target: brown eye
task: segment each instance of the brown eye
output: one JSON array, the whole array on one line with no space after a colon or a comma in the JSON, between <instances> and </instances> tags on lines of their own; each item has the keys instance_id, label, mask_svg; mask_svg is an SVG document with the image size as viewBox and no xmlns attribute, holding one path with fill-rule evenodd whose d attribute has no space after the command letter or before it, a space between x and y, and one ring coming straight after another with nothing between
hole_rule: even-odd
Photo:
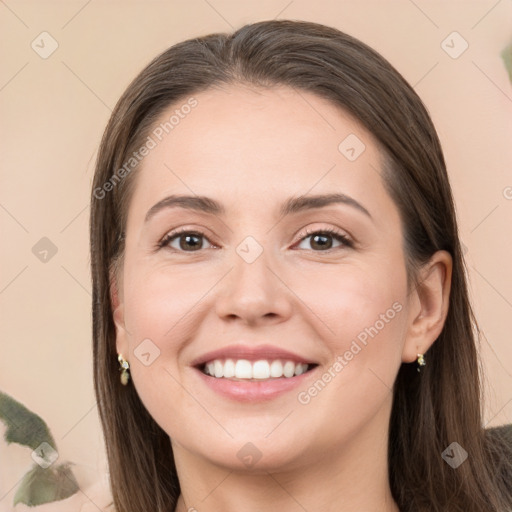
<instances>
[{"instance_id":1,"label":"brown eye","mask_svg":"<svg viewBox=\"0 0 512 512\"><path fill-rule=\"evenodd\" d=\"M191 247L193 251L202 248L202 239L201 235L192 234L188 234L184 235L182 234L177 237L179 241L179 245L180 249L186 250Z\"/></svg>"},{"instance_id":2,"label":"brown eye","mask_svg":"<svg viewBox=\"0 0 512 512\"><path fill-rule=\"evenodd\" d=\"M349 247L353 246L352 242L344 235L332 229L327 229L305 233L307 234L301 238L301 243L309 238L311 240L309 244L312 250L318 252L327 251L331 249L336 249L344 246ZM337 247L333 247L333 238L341 244Z\"/></svg>"},{"instance_id":3,"label":"brown eye","mask_svg":"<svg viewBox=\"0 0 512 512\"><path fill-rule=\"evenodd\" d=\"M159 248L167 247L171 249L183 252L194 252L203 248L203 242L206 238L202 233L190 231L182 231L177 233L169 233L159 244ZM174 244L177 240L178 244Z\"/></svg>"},{"instance_id":4,"label":"brown eye","mask_svg":"<svg viewBox=\"0 0 512 512\"><path fill-rule=\"evenodd\" d=\"M333 243L332 236L327 234L314 234L316 235L311 235L311 245L314 249L316 245L316 247L322 249L329 249L332 247Z\"/></svg>"}]
</instances>

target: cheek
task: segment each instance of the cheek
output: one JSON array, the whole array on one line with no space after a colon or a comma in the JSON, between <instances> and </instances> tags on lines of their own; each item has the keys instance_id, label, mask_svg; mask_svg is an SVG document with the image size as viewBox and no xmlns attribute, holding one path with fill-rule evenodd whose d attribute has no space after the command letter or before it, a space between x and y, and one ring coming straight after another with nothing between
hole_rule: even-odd
<instances>
[{"instance_id":1,"label":"cheek","mask_svg":"<svg viewBox=\"0 0 512 512\"><path fill-rule=\"evenodd\" d=\"M141 400L153 418L164 430L175 432L181 429L178 418L182 417L184 411L196 411L197 405L181 384L184 378L181 355L183 347L187 346L194 338L194 333L198 326L198 315L202 315L204 295L215 283L218 279L215 275L172 269L168 265L150 266L141 261L133 261L126 265L124 292L125 298L125 318L131 357L130 368L133 383Z\"/></svg>"},{"instance_id":2,"label":"cheek","mask_svg":"<svg viewBox=\"0 0 512 512\"><path fill-rule=\"evenodd\" d=\"M313 311L318 311L322 321L327 327L321 329L326 334L323 339L331 358L319 376L320 380L313 388L302 390L304 394L298 397L300 403L316 402L316 410L327 410L341 417L349 410L354 411L360 418L379 407L387 394L391 392L401 361L406 323L406 282L405 269L393 266L382 264L365 267L352 267L316 281L309 287L308 304Z\"/></svg>"},{"instance_id":3,"label":"cheek","mask_svg":"<svg viewBox=\"0 0 512 512\"><path fill-rule=\"evenodd\" d=\"M335 331L322 340L329 349L331 360L322 367L315 381L308 387L298 390L296 399L301 417L309 418L307 427L313 435L315 429L323 429L321 444L329 451L334 439L346 439L358 432L386 403L390 404L394 380L401 363L404 329L406 321L405 295L400 294L402 283L382 279L379 284L361 275L350 277L346 275L343 281L331 281L331 285L338 283L338 291L320 301L320 290L310 296L311 300L317 294L317 307L322 301L322 311L326 316L321 318ZM317 418L312 422L311 416Z\"/></svg>"},{"instance_id":4,"label":"cheek","mask_svg":"<svg viewBox=\"0 0 512 512\"><path fill-rule=\"evenodd\" d=\"M353 340L357 340L361 346L370 347L370 340L381 340L374 344L377 351L389 338L393 339L402 329L404 301L405 297L405 273L396 270L383 265L372 267L362 266L339 268L324 274L320 273L312 280L310 275L305 277L302 289L298 293L317 315L319 320L325 327L324 332L331 348L338 353L348 351Z\"/></svg>"},{"instance_id":5,"label":"cheek","mask_svg":"<svg viewBox=\"0 0 512 512\"><path fill-rule=\"evenodd\" d=\"M179 366L180 347L188 340L188 314L190 310L190 305L183 296L170 288L176 282L171 283L154 275L133 283L131 290L127 290L127 299L125 312L129 334L129 344L131 356L130 369L133 384L139 397L151 416L164 431L175 434L181 432L180 417L182 421L184 411L194 410L194 405L181 384L182 378Z\"/></svg>"},{"instance_id":6,"label":"cheek","mask_svg":"<svg viewBox=\"0 0 512 512\"><path fill-rule=\"evenodd\" d=\"M368 288L355 290L338 302L336 327L339 334L337 338L336 349L338 354L345 353L348 360L354 359L350 353L358 356L359 364L364 364L367 360L384 357L389 353L395 352L394 348L399 349L401 345L401 334L403 330L404 312L403 299L399 293L395 293L389 289L384 290L376 288L372 289Z\"/></svg>"},{"instance_id":7,"label":"cheek","mask_svg":"<svg viewBox=\"0 0 512 512\"><path fill-rule=\"evenodd\" d=\"M190 318L194 316L195 308L210 286L207 279L192 272L185 272L162 267L145 269L142 261L128 276L125 292L125 314L128 327L134 336L152 338L159 345L165 340L179 340L190 324Z\"/></svg>"}]
</instances>

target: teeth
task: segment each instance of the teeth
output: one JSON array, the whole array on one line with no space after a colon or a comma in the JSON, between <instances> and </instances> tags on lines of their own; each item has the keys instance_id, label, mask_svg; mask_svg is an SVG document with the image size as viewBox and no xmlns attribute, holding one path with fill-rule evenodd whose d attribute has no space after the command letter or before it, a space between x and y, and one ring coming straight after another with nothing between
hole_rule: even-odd
<instances>
[{"instance_id":1,"label":"teeth","mask_svg":"<svg viewBox=\"0 0 512 512\"><path fill-rule=\"evenodd\" d=\"M271 363L269 367L270 375L270 376L275 378L277 377L281 377L283 374L283 366L281 362L282 361L277 360Z\"/></svg>"},{"instance_id":2,"label":"teeth","mask_svg":"<svg viewBox=\"0 0 512 512\"><path fill-rule=\"evenodd\" d=\"M223 377L227 378L231 378L235 376L235 364L233 360L229 359L225 361L223 369Z\"/></svg>"},{"instance_id":3,"label":"teeth","mask_svg":"<svg viewBox=\"0 0 512 512\"><path fill-rule=\"evenodd\" d=\"M221 361L219 360L215 360L214 363L214 376L217 378L223 377L223 365Z\"/></svg>"},{"instance_id":4,"label":"teeth","mask_svg":"<svg viewBox=\"0 0 512 512\"><path fill-rule=\"evenodd\" d=\"M292 361L288 361L274 360L270 362L266 360L260 360L253 362L242 359L238 360L228 359L226 361L217 359L206 363L203 369L205 374L218 378L227 378L265 380L271 378L279 378L283 377L288 378L300 375L304 373L309 369L309 365L305 363L296 363Z\"/></svg>"},{"instance_id":5,"label":"teeth","mask_svg":"<svg viewBox=\"0 0 512 512\"><path fill-rule=\"evenodd\" d=\"M287 361L284 365L283 369L283 373L285 377L293 377L294 375L296 366L295 365L292 361Z\"/></svg>"},{"instance_id":6,"label":"teeth","mask_svg":"<svg viewBox=\"0 0 512 512\"><path fill-rule=\"evenodd\" d=\"M235 376L236 378L245 379L250 379L253 377L252 373L252 366L250 362L251 361L243 360L238 360L235 365Z\"/></svg>"},{"instance_id":7,"label":"teeth","mask_svg":"<svg viewBox=\"0 0 512 512\"><path fill-rule=\"evenodd\" d=\"M253 378L258 379L268 379L270 376L270 366L268 362L264 360L256 361L252 366L252 374Z\"/></svg>"}]
</instances>

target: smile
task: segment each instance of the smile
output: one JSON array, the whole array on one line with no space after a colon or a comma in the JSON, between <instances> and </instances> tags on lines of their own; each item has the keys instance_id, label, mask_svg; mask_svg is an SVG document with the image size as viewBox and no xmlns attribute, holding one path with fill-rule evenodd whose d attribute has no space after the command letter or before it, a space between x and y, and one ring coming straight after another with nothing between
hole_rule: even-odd
<instances>
[{"instance_id":1,"label":"smile","mask_svg":"<svg viewBox=\"0 0 512 512\"><path fill-rule=\"evenodd\" d=\"M220 379L241 380L253 380L257 381L268 380L283 378L291 378L305 373L316 365L305 363L297 363L293 361L279 360L267 360L263 359L254 361L250 361L246 359L215 359L206 363L201 369L204 374Z\"/></svg>"}]
</instances>

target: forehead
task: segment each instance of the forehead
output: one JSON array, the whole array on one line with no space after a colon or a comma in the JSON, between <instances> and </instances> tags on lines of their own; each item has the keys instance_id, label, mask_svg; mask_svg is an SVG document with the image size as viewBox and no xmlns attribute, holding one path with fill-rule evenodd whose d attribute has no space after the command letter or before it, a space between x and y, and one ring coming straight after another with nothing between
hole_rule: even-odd
<instances>
[{"instance_id":1,"label":"forehead","mask_svg":"<svg viewBox=\"0 0 512 512\"><path fill-rule=\"evenodd\" d=\"M244 145L244 155L255 156L262 145L268 150L272 150L274 158L281 151L285 158L292 159L294 155L290 150L295 148L303 158L304 154L322 155L328 147L329 152L325 157L338 155L340 141L346 136L357 133L369 146L376 145L372 135L351 115L333 102L307 91L303 91L284 86L262 88L239 85L225 85L209 89L193 96L196 106L192 109L186 107L191 98L185 98L166 109L155 124L154 130L167 131L157 138L166 139L168 149L176 148L186 139L188 144L197 143L201 153L208 151L219 156L233 157L238 152L234 141ZM176 124L168 126L170 119Z\"/></svg>"},{"instance_id":2,"label":"forehead","mask_svg":"<svg viewBox=\"0 0 512 512\"><path fill-rule=\"evenodd\" d=\"M183 99L169 106L155 123L149 134L155 145L144 158L138 171L134 199L148 209L158 200L172 193L191 193L215 197L226 203L239 199L247 206L248 194L257 201L281 200L284 196L312 193L349 192L364 202L391 206L380 177L381 156L375 139L360 123L337 105L312 93L283 86L263 89L238 85L230 85L206 90Z\"/></svg>"}]
</instances>

